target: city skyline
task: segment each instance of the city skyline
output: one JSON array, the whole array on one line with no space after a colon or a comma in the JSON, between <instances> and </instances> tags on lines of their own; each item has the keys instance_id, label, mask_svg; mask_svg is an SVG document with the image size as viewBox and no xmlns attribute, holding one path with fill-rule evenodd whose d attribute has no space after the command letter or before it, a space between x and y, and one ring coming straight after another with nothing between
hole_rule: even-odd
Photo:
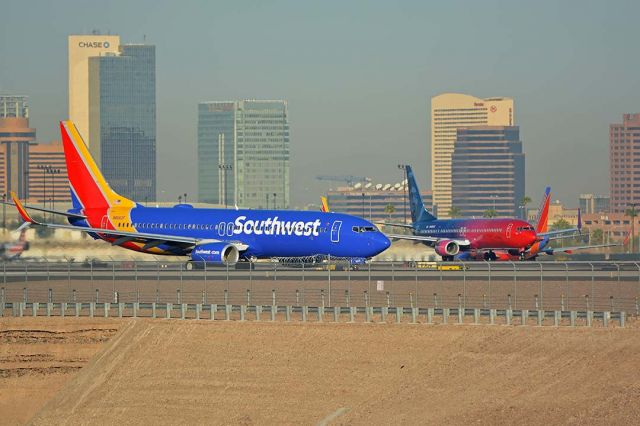
<instances>
[{"instance_id":1,"label":"city skyline","mask_svg":"<svg viewBox=\"0 0 640 426\"><path fill-rule=\"evenodd\" d=\"M288 99L292 117L292 204L300 206L315 200L328 186L313 179L318 173L372 175L382 180L397 181L396 163L412 163L426 189L430 187L429 98L444 92L472 93L478 97L509 96L518 103L518 124L527 143L527 194L536 201L543 187L549 183L559 198L575 204L579 193L608 193L608 126L623 114L637 112L640 84L634 72L640 60L627 52L639 33L633 19L640 6L631 1L613 4L582 3L580 8L549 2L530 5L494 1L480 5L471 2L441 5L407 2L397 5L356 2L340 6L336 3L307 6L294 3L216 5L189 3L181 7L142 2L126 6L127 14L122 14L125 2L113 2L98 14L76 2L38 3L29 7L31 28L16 42L13 34L21 33L18 20L9 19L4 27L0 54L7 62L0 72L0 92L25 94L30 97L32 121L41 143L57 138L57 121L66 118L65 45L68 34L89 33L95 27L131 42L148 42L157 46L158 70L158 196L171 201L180 193L197 193L195 166L172 172L171 164L196 164L196 104L207 99ZM24 15L28 6L12 3L3 9L7 17ZM75 14L64 13L71 6Z\"/></svg>"}]
</instances>

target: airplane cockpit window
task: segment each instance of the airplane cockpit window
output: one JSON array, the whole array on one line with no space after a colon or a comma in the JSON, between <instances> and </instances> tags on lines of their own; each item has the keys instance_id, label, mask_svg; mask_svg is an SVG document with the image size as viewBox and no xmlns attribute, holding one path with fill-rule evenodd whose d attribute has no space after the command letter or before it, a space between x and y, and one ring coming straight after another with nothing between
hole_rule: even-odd
<instances>
[{"instance_id":1,"label":"airplane cockpit window","mask_svg":"<svg viewBox=\"0 0 640 426\"><path fill-rule=\"evenodd\" d=\"M372 232L376 232L377 230L375 227L371 226L353 226L352 229L352 231L357 233Z\"/></svg>"}]
</instances>

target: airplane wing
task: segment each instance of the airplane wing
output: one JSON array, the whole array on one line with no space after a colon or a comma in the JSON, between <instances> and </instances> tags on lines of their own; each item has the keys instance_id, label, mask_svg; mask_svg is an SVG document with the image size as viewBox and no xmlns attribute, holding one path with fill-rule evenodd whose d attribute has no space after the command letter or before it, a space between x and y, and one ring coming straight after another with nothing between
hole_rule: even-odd
<instances>
[{"instance_id":1,"label":"airplane wing","mask_svg":"<svg viewBox=\"0 0 640 426\"><path fill-rule=\"evenodd\" d=\"M560 253L564 253L571 254L575 251L588 249L601 248L619 246L622 244L599 244L601 245L581 246L572 247L556 248L545 248L540 252L548 255L552 255Z\"/></svg>"},{"instance_id":2,"label":"airplane wing","mask_svg":"<svg viewBox=\"0 0 640 426\"><path fill-rule=\"evenodd\" d=\"M114 237L113 245L121 245L128 242L144 243L143 249L148 249L163 244L168 244L177 246L187 250L199 244L215 242L221 242L221 240L213 239L201 239L197 238L163 234L134 232L90 227L82 227L70 225L36 222L28 213L13 191L11 194L18 211L25 222L21 228L28 224L36 225L54 229L62 229L73 230L83 232L100 234L107 237ZM237 247L239 251L243 251L247 249L248 245L238 242L236 243L227 241L228 243L233 244Z\"/></svg>"},{"instance_id":3,"label":"airplane wing","mask_svg":"<svg viewBox=\"0 0 640 426\"><path fill-rule=\"evenodd\" d=\"M30 206L28 206L21 204L22 208L27 210L31 210L43 212L60 215L73 218L81 219L85 219L87 217L84 215L56 210L42 208ZM7 201L0 201L1 204L9 205L10 206L17 207L17 204Z\"/></svg>"},{"instance_id":4,"label":"airplane wing","mask_svg":"<svg viewBox=\"0 0 640 426\"><path fill-rule=\"evenodd\" d=\"M579 232L581 230L578 228L568 228L570 229L565 229L559 230L549 231L542 233L538 233L537 235L541 237L552 237L551 239L553 239L553 237L557 238L562 238L562 236L569 236L569 234L574 234Z\"/></svg>"},{"instance_id":5,"label":"airplane wing","mask_svg":"<svg viewBox=\"0 0 640 426\"><path fill-rule=\"evenodd\" d=\"M470 245L470 241L466 240L459 240L455 239L438 237L428 236L405 235L403 234L385 234L388 238L422 242L426 243L430 245L434 245L441 241L455 241L460 247L465 247Z\"/></svg>"},{"instance_id":6,"label":"airplane wing","mask_svg":"<svg viewBox=\"0 0 640 426\"><path fill-rule=\"evenodd\" d=\"M409 229L413 229L413 225L409 224L399 223L377 222L376 223L377 225L381 225L395 227L399 227Z\"/></svg>"}]
</instances>

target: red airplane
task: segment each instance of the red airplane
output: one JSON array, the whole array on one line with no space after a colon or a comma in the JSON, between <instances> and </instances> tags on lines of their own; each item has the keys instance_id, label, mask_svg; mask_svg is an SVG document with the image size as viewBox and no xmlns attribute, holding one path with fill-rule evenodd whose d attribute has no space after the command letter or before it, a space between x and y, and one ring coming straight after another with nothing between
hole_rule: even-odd
<instances>
[{"instance_id":1,"label":"red airplane","mask_svg":"<svg viewBox=\"0 0 640 426\"><path fill-rule=\"evenodd\" d=\"M8 242L0 244L0 257L4 260L13 260L17 258L25 251L29 249L29 243L26 239L25 233L25 229L22 229L19 237L17 241L12 242Z\"/></svg>"}]
</instances>

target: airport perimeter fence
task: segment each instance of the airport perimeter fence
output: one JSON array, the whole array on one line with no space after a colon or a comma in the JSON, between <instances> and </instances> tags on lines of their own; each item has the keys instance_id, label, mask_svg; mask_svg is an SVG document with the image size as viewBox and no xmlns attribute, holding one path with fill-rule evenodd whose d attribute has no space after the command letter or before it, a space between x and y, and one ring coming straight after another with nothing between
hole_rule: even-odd
<instances>
[{"instance_id":1,"label":"airport perimeter fence","mask_svg":"<svg viewBox=\"0 0 640 426\"><path fill-rule=\"evenodd\" d=\"M373 262L357 266L344 262L312 264L284 264L276 262L239 263L235 265L188 264L184 262L164 262L160 261L10 262L2 264L3 279L0 283L0 302L45 303L157 303L241 305L272 305L365 307L446 308L512 309L547 310L621 311L631 315L640 315L640 262L471 262L467 263L399 262Z\"/></svg>"}]
</instances>

